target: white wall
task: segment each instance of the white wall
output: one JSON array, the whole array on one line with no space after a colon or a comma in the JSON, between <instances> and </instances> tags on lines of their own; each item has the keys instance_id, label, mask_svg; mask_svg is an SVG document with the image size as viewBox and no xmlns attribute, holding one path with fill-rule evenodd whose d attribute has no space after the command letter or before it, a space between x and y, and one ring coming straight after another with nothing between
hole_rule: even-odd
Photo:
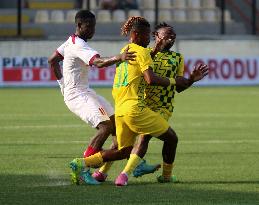
<instances>
[{"instance_id":1,"label":"white wall","mask_svg":"<svg viewBox=\"0 0 259 205\"><path fill-rule=\"evenodd\" d=\"M200 63L204 63L209 65L209 75L201 81L196 84L199 85L259 85L259 41L253 40L178 40L172 49L183 54L185 59L185 75L189 76L194 66ZM57 85L55 76L48 65L47 58L64 42L60 41L6 41L0 43L0 87L5 86L53 86ZM89 69L89 80L91 85L110 86L112 85L115 69L113 67L104 69ZM103 56L111 56L119 53L121 48L128 43L125 41L93 41L88 43L94 48Z\"/></svg>"},{"instance_id":2,"label":"white wall","mask_svg":"<svg viewBox=\"0 0 259 205\"><path fill-rule=\"evenodd\" d=\"M205 56L210 57L221 56L243 57L244 56L259 56L259 40L178 40L175 46L175 50L181 52L185 57L192 56ZM63 41L4 41L6 42L0 41L0 57L7 56L11 57L14 56L49 56ZM128 42L124 41L109 41L111 42L103 41L90 41L89 44L98 51L99 51L102 56L108 56L116 54L120 51L120 49Z\"/></svg>"}]
</instances>

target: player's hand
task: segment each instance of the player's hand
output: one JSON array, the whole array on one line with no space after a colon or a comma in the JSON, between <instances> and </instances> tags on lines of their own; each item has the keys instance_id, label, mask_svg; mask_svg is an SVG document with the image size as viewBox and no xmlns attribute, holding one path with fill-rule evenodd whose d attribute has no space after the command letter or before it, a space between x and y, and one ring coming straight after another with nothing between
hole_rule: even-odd
<instances>
[{"instance_id":1,"label":"player's hand","mask_svg":"<svg viewBox=\"0 0 259 205\"><path fill-rule=\"evenodd\" d=\"M56 81L58 82L61 92L61 93L64 97L64 78L63 77L59 80Z\"/></svg>"},{"instance_id":2,"label":"player's hand","mask_svg":"<svg viewBox=\"0 0 259 205\"><path fill-rule=\"evenodd\" d=\"M125 60L130 61L134 61L136 57L135 53L137 53L135 51L131 52L129 52L129 48L130 50L129 45L120 56L121 61L127 61Z\"/></svg>"},{"instance_id":3,"label":"player's hand","mask_svg":"<svg viewBox=\"0 0 259 205\"><path fill-rule=\"evenodd\" d=\"M195 66L193 71L192 72L190 76L190 79L194 82L196 82L202 79L207 75L208 75L209 69L208 65L204 64L200 64L196 66Z\"/></svg>"}]
</instances>

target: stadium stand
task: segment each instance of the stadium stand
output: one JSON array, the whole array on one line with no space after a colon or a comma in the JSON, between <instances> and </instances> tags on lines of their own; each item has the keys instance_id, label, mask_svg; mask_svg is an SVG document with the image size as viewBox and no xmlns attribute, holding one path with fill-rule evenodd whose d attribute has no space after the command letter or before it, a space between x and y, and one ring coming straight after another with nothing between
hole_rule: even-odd
<instances>
[{"instance_id":1,"label":"stadium stand","mask_svg":"<svg viewBox=\"0 0 259 205\"><path fill-rule=\"evenodd\" d=\"M63 35L73 31L74 16L79 9L82 9L76 6L80 5L84 7L88 6L88 1L82 0L80 4L78 0L27 0L23 6L22 17L22 29L35 29L22 32L31 35L35 34L35 37L58 38L67 38ZM159 21L165 21L174 25L178 34L210 34L219 34L219 23L221 12L215 0L159 0ZM100 9L100 0L89 0L91 10L96 14L97 20L96 38L104 39L111 38L120 38L119 33L119 29L122 22L129 16L138 15L136 16L142 15L149 20L152 25L155 21L155 12L154 8L155 4L155 0L138 0L138 5L139 9L118 9L113 11L109 10ZM14 30L16 26L17 18L16 4L11 3L12 1L4 0L0 2L0 26L1 32L0 37L9 36L16 36ZM232 33L237 33L241 34L245 32L244 25L232 19L232 11L229 10L225 10L225 17L228 28ZM205 31L204 27L208 28ZM11 28L10 32L7 31Z\"/></svg>"},{"instance_id":2,"label":"stadium stand","mask_svg":"<svg viewBox=\"0 0 259 205\"><path fill-rule=\"evenodd\" d=\"M126 19L126 14L124 10L115 10L114 12L113 10L112 21L115 22L119 22L120 23L125 21Z\"/></svg>"}]
</instances>

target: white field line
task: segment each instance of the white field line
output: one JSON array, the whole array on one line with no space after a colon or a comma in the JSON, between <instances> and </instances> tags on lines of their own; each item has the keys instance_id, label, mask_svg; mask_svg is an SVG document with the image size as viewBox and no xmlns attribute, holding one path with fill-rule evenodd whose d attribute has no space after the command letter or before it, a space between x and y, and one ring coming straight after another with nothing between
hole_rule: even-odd
<instances>
[{"instance_id":1,"label":"white field line","mask_svg":"<svg viewBox=\"0 0 259 205\"><path fill-rule=\"evenodd\" d=\"M243 122L236 122L230 121L232 122L226 123L225 121L219 122L221 121L200 122L185 122L184 124L182 123L174 122L174 121L170 124L175 128L184 128L189 127L190 129L192 128L214 126L212 127L231 128L248 128L254 125L254 124ZM63 124L65 125L59 124L61 125L3 125L1 126L0 124L0 130L9 130L28 129L51 129L64 128L62 129L71 128L82 128L88 126L85 124Z\"/></svg>"},{"instance_id":2,"label":"white field line","mask_svg":"<svg viewBox=\"0 0 259 205\"><path fill-rule=\"evenodd\" d=\"M259 138L258 140L254 139L256 140L251 139L253 140L179 140L179 143L182 144L235 144L252 143L259 143ZM89 141L85 140L87 141L57 141L45 142L37 143L39 142L34 142L18 141L12 142L6 143L8 142L1 143L0 141L0 145L10 144L17 145L21 145L26 144L26 145L30 144L34 145L35 144L39 144L44 145L44 144L48 145L53 144L53 145L64 144L85 144L89 142ZM157 140L153 140L149 142L152 143L156 143L157 145L158 141ZM107 141L108 144L112 142L111 141Z\"/></svg>"},{"instance_id":3,"label":"white field line","mask_svg":"<svg viewBox=\"0 0 259 205\"><path fill-rule=\"evenodd\" d=\"M54 128L52 129L61 128L76 128L83 127L86 125L75 124L71 124L69 125L16 125L10 126L12 125L8 126L0 126L0 130L3 129L8 129L12 130L19 129L40 129L51 128L49 129Z\"/></svg>"},{"instance_id":4,"label":"white field line","mask_svg":"<svg viewBox=\"0 0 259 205\"><path fill-rule=\"evenodd\" d=\"M221 117L239 117L243 118L245 117L249 117L253 118L254 117L258 117L259 119L259 112L251 113L198 113L200 114L194 113L189 112L187 113L177 113L173 114L174 116L179 117L195 117L199 118L206 117L216 117L214 118ZM22 114L0 114L0 118L23 117L38 117L36 118L45 117L70 117L74 115L69 113L67 114L41 114L37 113L33 114L26 114L20 113Z\"/></svg>"}]
</instances>

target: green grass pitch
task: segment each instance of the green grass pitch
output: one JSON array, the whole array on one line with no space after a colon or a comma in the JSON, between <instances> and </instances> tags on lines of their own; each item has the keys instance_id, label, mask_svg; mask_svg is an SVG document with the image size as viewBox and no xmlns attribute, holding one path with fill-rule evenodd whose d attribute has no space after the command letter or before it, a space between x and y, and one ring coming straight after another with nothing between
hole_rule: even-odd
<instances>
[{"instance_id":1,"label":"green grass pitch","mask_svg":"<svg viewBox=\"0 0 259 205\"><path fill-rule=\"evenodd\" d=\"M174 172L181 182L176 184L160 184L156 182L156 178L162 171L139 178L130 177L128 186L119 188L114 186L113 181L125 164L125 160L116 162L110 171L108 181L99 186L75 186L70 184L68 164L72 159L81 155L89 139L96 131L76 117L66 108L59 90L54 88L34 89L13 89L9 88L0 90L0 204L63 204L87 204L91 205L102 204L133 204L174 204L209 205L213 204L224 205L259 204L259 87L195 87L177 95L175 113L169 124L178 132L179 140ZM154 138L150 144L148 152L145 158L150 163L162 162L161 151L162 143ZM97 92L112 101L110 88L97 88ZM109 147L110 138L104 146Z\"/></svg>"}]
</instances>

